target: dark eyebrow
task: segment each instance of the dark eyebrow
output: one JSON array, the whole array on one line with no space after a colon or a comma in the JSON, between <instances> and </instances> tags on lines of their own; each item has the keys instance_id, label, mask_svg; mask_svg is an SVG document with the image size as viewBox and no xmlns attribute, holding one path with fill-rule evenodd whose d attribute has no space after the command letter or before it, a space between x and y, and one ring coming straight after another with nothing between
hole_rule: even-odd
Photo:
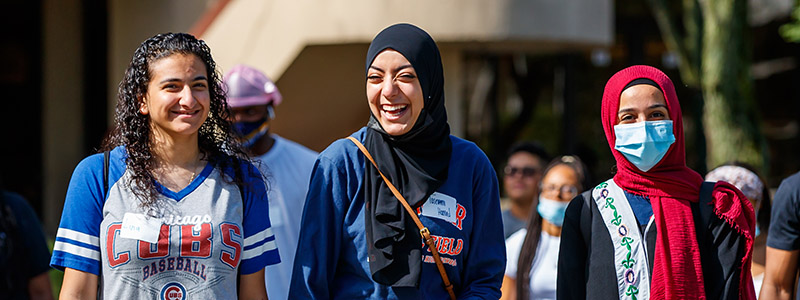
<instances>
[{"instance_id":1,"label":"dark eyebrow","mask_svg":"<svg viewBox=\"0 0 800 300\"><path fill-rule=\"evenodd\" d=\"M408 68L412 68L414 67L410 64L406 64L398 67L394 69L395 74L396 73L404 69ZM374 69L380 72L384 72L384 70L378 67L374 66L370 66L370 69Z\"/></svg>"},{"instance_id":2,"label":"dark eyebrow","mask_svg":"<svg viewBox=\"0 0 800 300\"><path fill-rule=\"evenodd\" d=\"M161 84L169 82L180 82L181 80L177 78L168 78L158 83Z\"/></svg>"},{"instance_id":3,"label":"dark eyebrow","mask_svg":"<svg viewBox=\"0 0 800 300\"><path fill-rule=\"evenodd\" d=\"M664 104L657 103L648 107L647 109L651 109L660 108L662 107L668 110L668 107ZM636 110L632 108L626 108L628 109L623 109L618 112L618 115L624 113L632 112Z\"/></svg>"},{"instance_id":4,"label":"dark eyebrow","mask_svg":"<svg viewBox=\"0 0 800 300\"><path fill-rule=\"evenodd\" d=\"M405 64L407 65L403 65L395 69L394 72L396 73L404 69L408 68L412 68L414 67L410 64Z\"/></svg>"},{"instance_id":5,"label":"dark eyebrow","mask_svg":"<svg viewBox=\"0 0 800 300\"><path fill-rule=\"evenodd\" d=\"M177 78L169 78L162 81L158 83L161 84L169 82L181 82L181 80ZM202 75L196 77L191 81L195 81L202 80L208 81L207 77Z\"/></svg>"},{"instance_id":6,"label":"dark eyebrow","mask_svg":"<svg viewBox=\"0 0 800 300\"><path fill-rule=\"evenodd\" d=\"M635 110L632 108L626 108L628 109L623 109L618 112L618 115L624 113L632 112Z\"/></svg>"}]
</instances>

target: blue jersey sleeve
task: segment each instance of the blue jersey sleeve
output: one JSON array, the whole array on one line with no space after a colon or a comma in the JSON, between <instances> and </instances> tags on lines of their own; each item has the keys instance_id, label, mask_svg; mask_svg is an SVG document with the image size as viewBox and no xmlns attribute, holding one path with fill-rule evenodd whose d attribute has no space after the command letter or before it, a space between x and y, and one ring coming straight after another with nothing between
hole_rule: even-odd
<instances>
[{"instance_id":1,"label":"blue jersey sleeve","mask_svg":"<svg viewBox=\"0 0 800 300\"><path fill-rule=\"evenodd\" d=\"M54 249L50 263L52 267L62 270L69 268L94 274L99 276L101 270L100 259L100 242L99 233L102 220L102 211L105 195L103 186L103 154L96 154L82 160L75 169L69 183L61 219L55 242Z\"/></svg>"},{"instance_id":2,"label":"blue jersey sleeve","mask_svg":"<svg viewBox=\"0 0 800 300\"><path fill-rule=\"evenodd\" d=\"M474 221L469 247L470 251L466 259L462 291L459 295L459 299L498 299L501 295L500 288L506 263L506 253L500 205L497 176L488 159L476 146L474 155L480 157L476 160L473 195Z\"/></svg>"},{"instance_id":3,"label":"blue jersey sleeve","mask_svg":"<svg viewBox=\"0 0 800 300\"><path fill-rule=\"evenodd\" d=\"M244 241L241 265L240 270L242 274L250 274L262 270L265 266L279 263L280 259L275 237L272 231L269 217L267 192L265 183L261 174L256 167L246 162L242 167L242 171L244 175L244 182L242 186L244 197L244 212L243 223Z\"/></svg>"},{"instance_id":4,"label":"blue jersey sleeve","mask_svg":"<svg viewBox=\"0 0 800 300\"><path fill-rule=\"evenodd\" d=\"M302 219L297 251L294 262L289 294L289 299L325 299L330 298L330 290L337 287L331 286L336 272L336 266L342 245L343 218L349 202L350 197L358 187L359 183L357 176L349 176L339 158L323 152L317 160L313 168Z\"/></svg>"}]
</instances>

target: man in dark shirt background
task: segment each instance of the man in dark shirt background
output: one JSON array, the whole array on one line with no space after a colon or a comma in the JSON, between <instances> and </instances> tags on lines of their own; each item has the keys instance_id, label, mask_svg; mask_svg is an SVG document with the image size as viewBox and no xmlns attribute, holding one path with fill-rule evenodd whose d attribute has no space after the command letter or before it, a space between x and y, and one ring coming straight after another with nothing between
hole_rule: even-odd
<instances>
[{"instance_id":1,"label":"man in dark shirt background","mask_svg":"<svg viewBox=\"0 0 800 300\"><path fill-rule=\"evenodd\" d=\"M796 173L782 181L773 199L771 219L767 241L765 275L759 298L761 300L781 299L786 300L792 299L792 294L799 295L795 289L798 271L798 253L800 253L800 173Z\"/></svg>"},{"instance_id":2,"label":"man in dark shirt background","mask_svg":"<svg viewBox=\"0 0 800 300\"><path fill-rule=\"evenodd\" d=\"M2 190L0 185L0 299L53 299L53 295L48 274L50 255L41 225L35 213L24 198L17 194L8 191Z\"/></svg>"}]
</instances>

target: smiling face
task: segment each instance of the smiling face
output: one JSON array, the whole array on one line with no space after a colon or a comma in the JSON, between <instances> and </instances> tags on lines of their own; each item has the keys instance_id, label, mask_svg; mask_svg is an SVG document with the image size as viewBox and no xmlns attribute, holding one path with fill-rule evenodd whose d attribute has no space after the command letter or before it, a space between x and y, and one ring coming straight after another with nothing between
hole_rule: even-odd
<instances>
[{"instance_id":1,"label":"smiling face","mask_svg":"<svg viewBox=\"0 0 800 300\"><path fill-rule=\"evenodd\" d=\"M151 77L147 87L147 91L141 102L140 110L141 114L150 116L150 126L157 135L165 134L171 137L196 135L200 127L208 117L210 101L209 86L206 67L200 58L192 54L174 54L157 60L150 65Z\"/></svg>"},{"instance_id":2,"label":"smiling face","mask_svg":"<svg viewBox=\"0 0 800 300\"><path fill-rule=\"evenodd\" d=\"M386 133L393 136L397 136L409 132L417 120L424 105L424 98L419 80L416 72L409 61L401 53L388 48L376 56L368 70L366 89L369 106L372 113L379 122Z\"/></svg>"},{"instance_id":3,"label":"smiling face","mask_svg":"<svg viewBox=\"0 0 800 300\"><path fill-rule=\"evenodd\" d=\"M639 84L630 87L622 92L620 96L620 100L616 123L619 124L628 124L647 121L670 120L670 118L665 99L662 92L657 88L653 86L645 84Z\"/></svg>"}]
</instances>

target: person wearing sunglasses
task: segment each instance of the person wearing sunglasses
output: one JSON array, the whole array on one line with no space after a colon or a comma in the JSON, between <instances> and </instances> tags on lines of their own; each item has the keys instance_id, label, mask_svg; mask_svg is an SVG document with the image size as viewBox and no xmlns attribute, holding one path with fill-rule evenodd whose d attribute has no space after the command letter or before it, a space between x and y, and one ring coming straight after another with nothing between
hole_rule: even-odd
<instances>
[{"instance_id":1,"label":"person wearing sunglasses","mask_svg":"<svg viewBox=\"0 0 800 300\"><path fill-rule=\"evenodd\" d=\"M508 208L502 211L502 215L504 238L508 238L512 234L524 228L531 213L534 201L538 197L540 183L542 176L541 171L550 158L546 151L539 144L532 142L521 142L516 144L509 150L508 159L503 170L503 184L505 195L510 201Z\"/></svg>"},{"instance_id":2,"label":"person wearing sunglasses","mask_svg":"<svg viewBox=\"0 0 800 300\"><path fill-rule=\"evenodd\" d=\"M543 173L541 193L534 202L536 209L532 210L526 227L511 235L506 241L507 260L505 274L502 286L502 300L523 299L556 299L557 264L559 253L560 239L565 210L568 204L585 186L589 186L586 176L586 168L579 158L575 156L561 156L551 161Z\"/></svg>"}]
</instances>

